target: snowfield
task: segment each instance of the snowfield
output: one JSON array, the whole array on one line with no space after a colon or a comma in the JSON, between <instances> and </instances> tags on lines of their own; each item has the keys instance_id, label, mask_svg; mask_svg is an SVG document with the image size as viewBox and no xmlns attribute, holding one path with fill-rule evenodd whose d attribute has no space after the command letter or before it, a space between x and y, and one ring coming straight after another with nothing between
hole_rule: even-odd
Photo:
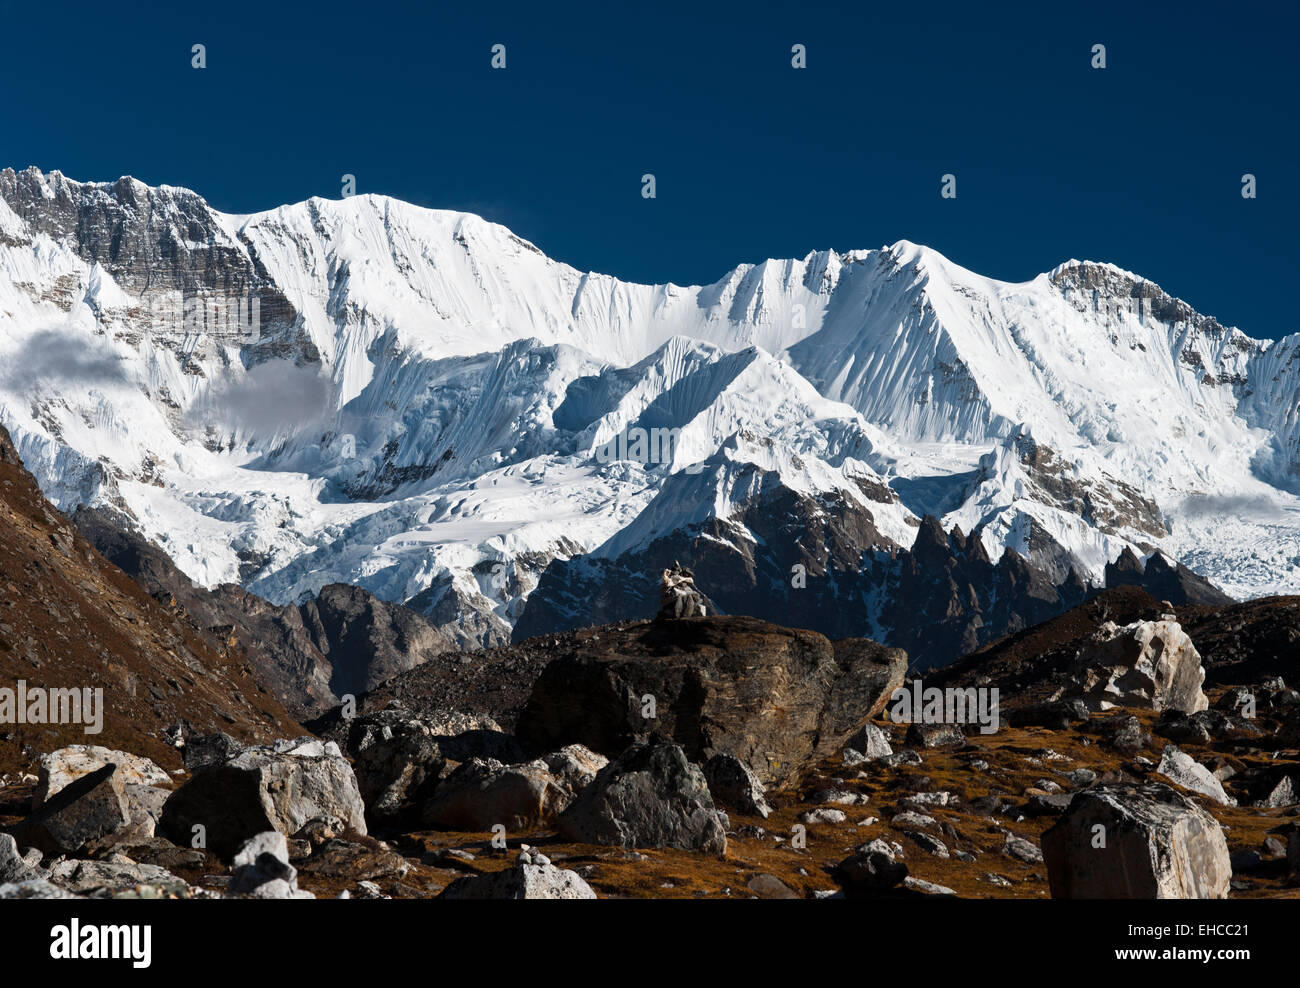
<instances>
[{"instance_id":1,"label":"snowfield","mask_svg":"<svg viewBox=\"0 0 1300 988\"><path fill-rule=\"evenodd\" d=\"M124 181L97 186L33 171L0 173L0 418L48 496L65 511L82 504L117 506L199 583L239 582L277 602L303 598L330 582L356 583L387 599L481 615L465 641L503 641L548 562L596 550L609 556L712 516L727 517L746 496L738 465L758 464L796 492L839 492L868 508L882 535L908 546L920 514L979 534L993 559L1008 547L1095 581L1126 545L1143 557L1160 547L1240 598L1300 590L1300 336L1267 343L1219 325L1135 275L1106 264L1071 261L1022 285L987 280L914 243L739 266L711 286L635 285L565 266L504 228L469 214L429 210L379 196L309 201L249 216L220 215L190 191ZM162 290L228 302L259 296L262 325L250 338L158 324L152 305ZM634 429L670 431L672 447L655 462L609 461L598 450ZM101 224L103 240L61 218L74 212ZM897 503L863 493L889 484Z\"/></svg>"}]
</instances>

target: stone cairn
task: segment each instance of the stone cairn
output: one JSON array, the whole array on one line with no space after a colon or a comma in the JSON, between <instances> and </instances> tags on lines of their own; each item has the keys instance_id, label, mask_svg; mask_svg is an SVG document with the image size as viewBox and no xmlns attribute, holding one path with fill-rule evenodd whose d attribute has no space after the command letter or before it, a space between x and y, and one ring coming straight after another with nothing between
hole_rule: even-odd
<instances>
[{"instance_id":1,"label":"stone cairn","mask_svg":"<svg viewBox=\"0 0 1300 988\"><path fill-rule=\"evenodd\" d=\"M661 607L657 615L657 620L670 620L707 615L703 596L695 586L693 573L675 561L673 568L664 570L661 579Z\"/></svg>"}]
</instances>

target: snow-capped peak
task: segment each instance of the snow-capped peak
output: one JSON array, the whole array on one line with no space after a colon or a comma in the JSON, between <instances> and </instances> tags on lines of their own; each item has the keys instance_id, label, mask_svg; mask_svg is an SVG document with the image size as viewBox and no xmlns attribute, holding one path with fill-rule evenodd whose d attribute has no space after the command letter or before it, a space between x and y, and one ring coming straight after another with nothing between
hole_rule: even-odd
<instances>
[{"instance_id":1,"label":"snow-capped peak","mask_svg":"<svg viewBox=\"0 0 1300 988\"><path fill-rule=\"evenodd\" d=\"M877 531L905 546L921 513L978 535L994 559L1007 547L1098 580L1109 556L1164 548L1240 594L1300 589L1300 345L1294 337L1269 346L1221 325L1136 275L1105 263L1069 261L1023 284L990 280L908 240L874 250L826 251L738 266L708 286L636 285L553 261L537 246L473 214L427 209L377 195L309 200L247 215L217 213L192 191L134 181L86 185L32 169L0 172L0 361L40 372L0 375L0 416L45 489L62 507L109 502L126 512L200 582L238 581L281 601L334 581L355 582L393 600L477 600L486 636L505 634L549 560L617 547L735 509L731 480L754 470L792 492L859 499ZM157 313L173 297L198 307L257 305L257 324L165 323ZM672 440L647 461L634 429ZM505 560L516 577L498 586L482 575ZM1266 517L1234 506L1264 498L1273 507Z\"/></svg>"}]
</instances>

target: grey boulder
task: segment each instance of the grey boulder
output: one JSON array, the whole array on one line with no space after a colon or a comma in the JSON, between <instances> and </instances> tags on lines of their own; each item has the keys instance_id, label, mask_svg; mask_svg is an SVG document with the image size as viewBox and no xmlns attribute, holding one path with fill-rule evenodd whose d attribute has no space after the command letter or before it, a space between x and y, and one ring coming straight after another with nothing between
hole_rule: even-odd
<instances>
[{"instance_id":1,"label":"grey boulder","mask_svg":"<svg viewBox=\"0 0 1300 988\"><path fill-rule=\"evenodd\" d=\"M39 867L41 856L40 852L33 849L26 854L20 854L14 837L9 834L0 833L0 884L17 883L33 880L43 877Z\"/></svg>"},{"instance_id":2,"label":"grey boulder","mask_svg":"<svg viewBox=\"0 0 1300 988\"><path fill-rule=\"evenodd\" d=\"M312 819L333 816L359 835L367 834L363 805L353 770L333 742L323 743L315 739L299 739L293 742L278 742L275 746L246 748L230 760L203 768L168 798L158 825L164 836L181 846L190 846L197 826L201 828L208 849L228 860L249 839L268 830L291 836Z\"/></svg>"},{"instance_id":3,"label":"grey boulder","mask_svg":"<svg viewBox=\"0 0 1300 988\"><path fill-rule=\"evenodd\" d=\"M439 898L455 900L476 899L480 900L503 899L580 899L593 900L598 898L593 889L575 872L558 868L549 862L538 864L521 860L512 867L489 874L466 876L455 880L440 893Z\"/></svg>"},{"instance_id":4,"label":"grey boulder","mask_svg":"<svg viewBox=\"0 0 1300 988\"><path fill-rule=\"evenodd\" d=\"M237 895L263 899L313 899L312 893L297 888L297 871L289 862L287 840L283 833L268 831L256 835L245 842L234 858L234 872L226 890L228 895Z\"/></svg>"},{"instance_id":5,"label":"grey boulder","mask_svg":"<svg viewBox=\"0 0 1300 988\"><path fill-rule=\"evenodd\" d=\"M444 780L422 810L421 821L428 825L461 831L487 831L500 824L512 831L552 824L609 761L581 745L570 745L560 750L529 762L507 765L493 759L473 758L463 763Z\"/></svg>"},{"instance_id":6,"label":"grey boulder","mask_svg":"<svg viewBox=\"0 0 1300 988\"><path fill-rule=\"evenodd\" d=\"M75 780L112 764L118 767L118 775L125 786L152 786L171 782L167 772L147 758L95 745L71 745L42 756L38 764L38 781L32 808L37 809L49 798Z\"/></svg>"},{"instance_id":7,"label":"grey boulder","mask_svg":"<svg viewBox=\"0 0 1300 988\"><path fill-rule=\"evenodd\" d=\"M58 790L29 817L12 830L19 847L34 847L48 855L69 855L77 853L87 844L120 832L131 823L131 815L122 779L115 764L107 763L98 769L80 777Z\"/></svg>"},{"instance_id":8,"label":"grey boulder","mask_svg":"<svg viewBox=\"0 0 1300 988\"><path fill-rule=\"evenodd\" d=\"M844 755L845 761L854 764L873 761L891 755L893 751L885 731L872 722L868 722L846 742ZM850 751L854 753L853 757L849 756Z\"/></svg>"},{"instance_id":9,"label":"grey boulder","mask_svg":"<svg viewBox=\"0 0 1300 988\"><path fill-rule=\"evenodd\" d=\"M559 834L568 841L626 847L676 848L724 855L727 845L726 834L702 771L688 761L680 746L657 739L634 744L603 768L559 819Z\"/></svg>"},{"instance_id":10,"label":"grey boulder","mask_svg":"<svg viewBox=\"0 0 1300 988\"><path fill-rule=\"evenodd\" d=\"M1192 757L1170 744L1163 751L1161 760L1156 770L1181 787L1197 792L1224 806L1235 806L1237 801L1226 793L1220 781L1209 769L1195 761Z\"/></svg>"},{"instance_id":11,"label":"grey boulder","mask_svg":"<svg viewBox=\"0 0 1300 988\"><path fill-rule=\"evenodd\" d=\"M716 803L742 814L767 818L772 810L765 797L765 788L750 767L732 754L716 754L703 764L703 771L710 791Z\"/></svg>"},{"instance_id":12,"label":"grey boulder","mask_svg":"<svg viewBox=\"0 0 1300 988\"><path fill-rule=\"evenodd\" d=\"M1227 898L1232 871L1228 847L1222 829L1212 816L1174 789L1164 784L1102 783L1077 793L1058 822L1044 833L1041 841L1052 895L1057 898L1161 899L1169 898Z\"/></svg>"}]
</instances>

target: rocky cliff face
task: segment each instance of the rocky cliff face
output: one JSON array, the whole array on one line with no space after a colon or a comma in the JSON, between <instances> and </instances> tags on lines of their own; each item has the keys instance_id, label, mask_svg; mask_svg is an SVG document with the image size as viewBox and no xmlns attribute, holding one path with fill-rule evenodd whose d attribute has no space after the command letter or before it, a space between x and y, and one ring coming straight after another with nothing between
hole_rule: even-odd
<instances>
[{"instance_id":1,"label":"rocky cliff face","mask_svg":"<svg viewBox=\"0 0 1300 988\"><path fill-rule=\"evenodd\" d=\"M71 182L58 172L44 174L31 168L18 172L8 168L0 170L0 196L26 227L29 237L43 236L69 247L86 263L104 269L118 286L139 300L139 328L150 329L149 305L170 293L234 306L258 298L263 331L268 337L294 332L300 315L258 261L255 248L239 239L237 230L228 229L202 198L188 190L164 186L156 189L126 176L108 186ZM249 352L260 352L255 339Z\"/></svg>"}]
</instances>

